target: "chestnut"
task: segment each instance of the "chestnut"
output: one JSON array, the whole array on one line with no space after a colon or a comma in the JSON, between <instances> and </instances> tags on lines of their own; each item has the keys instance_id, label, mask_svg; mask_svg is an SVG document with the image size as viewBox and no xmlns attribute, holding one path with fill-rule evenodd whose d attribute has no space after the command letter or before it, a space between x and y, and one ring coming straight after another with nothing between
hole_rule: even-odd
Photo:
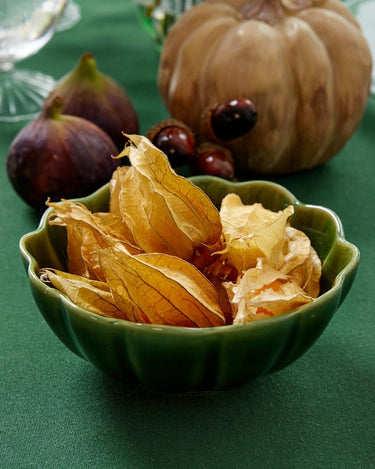
<instances>
[{"instance_id":1,"label":"chestnut","mask_svg":"<svg viewBox=\"0 0 375 469\"><path fill-rule=\"evenodd\" d=\"M195 141L194 136L190 128L180 121L175 119L167 119L162 121L150 129L147 136L153 144L167 156L172 167L179 167L187 164L195 156Z\"/></svg>"},{"instance_id":2,"label":"chestnut","mask_svg":"<svg viewBox=\"0 0 375 469\"><path fill-rule=\"evenodd\" d=\"M209 139L217 140L221 142L229 142L241 137L251 130L257 122L257 111L251 100L243 98L239 98L223 102L207 109L203 112L201 121L202 131Z\"/></svg>"},{"instance_id":3,"label":"chestnut","mask_svg":"<svg viewBox=\"0 0 375 469\"><path fill-rule=\"evenodd\" d=\"M189 167L192 174L197 175L202 174L216 176L229 180L233 180L235 176L235 171L234 162L230 151L223 146L212 142L204 142L197 147L196 154L194 158L190 162Z\"/></svg>"}]
</instances>

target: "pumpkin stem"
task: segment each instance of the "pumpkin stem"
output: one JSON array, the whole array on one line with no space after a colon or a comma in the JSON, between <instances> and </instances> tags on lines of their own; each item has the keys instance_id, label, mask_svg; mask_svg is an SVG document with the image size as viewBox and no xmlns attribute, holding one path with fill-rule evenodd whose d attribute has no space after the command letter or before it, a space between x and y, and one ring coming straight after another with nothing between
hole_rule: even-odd
<instances>
[{"instance_id":1,"label":"pumpkin stem","mask_svg":"<svg viewBox=\"0 0 375 469\"><path fill-rule=\"evenodd\" d=\"M245 19L253 19L261 21L266 23L272 25L276 24L286 17L286 14L283 7L284 1L280 0L251 0L242 8L241 13Z\"/></svg>"}]
</instances>

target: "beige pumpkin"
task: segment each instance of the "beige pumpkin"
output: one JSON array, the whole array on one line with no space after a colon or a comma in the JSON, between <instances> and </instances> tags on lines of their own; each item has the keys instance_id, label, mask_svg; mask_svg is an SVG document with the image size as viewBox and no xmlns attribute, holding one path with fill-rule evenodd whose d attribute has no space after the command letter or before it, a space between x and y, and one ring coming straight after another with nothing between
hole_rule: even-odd
<instances>
[{"instance_id":1,"label":"beige pumpkin","mask_svg":"<svg viewBox=\"0 0 375 469\"><path fill-rule=\"evenodd\" d=\"M203 111L209 107L236 98L248 98L256 105L259 119L254 128L244 136L227 145L233 152L237 169L255 171L261 173L287 173L312 168L325 162L339 152L359 125L369 95L372 63L370 51L356 19L340 0L206 0L182 15L172 28L164 44L160 60L158 84L161 95L170 114L190 126L196 133L200 133L200 122Z\"/></svg>"}]
</instances>

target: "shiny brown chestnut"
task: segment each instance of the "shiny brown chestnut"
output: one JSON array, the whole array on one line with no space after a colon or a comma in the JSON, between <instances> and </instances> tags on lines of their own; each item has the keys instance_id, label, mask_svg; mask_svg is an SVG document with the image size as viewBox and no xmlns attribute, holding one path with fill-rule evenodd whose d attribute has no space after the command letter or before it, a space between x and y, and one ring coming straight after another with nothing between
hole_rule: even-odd
<instances>
[{"instance_id":1,"label":"shiny brown chestnut","mask_svg":"<svg viewBox=\"0 0 375 469\"><path fill-rule=\"evenodd\" d=\"M201 121L202 131L209 139L216 140L223 142L229 142L241 137L251 130L257 122L258 115L255 106L251 100L244 98L240 98L230 100L209 108L203 112Z\"/></svg>"},{"instance_id":2,"label":"shiny brown chestnut","mask_svg":"<svg viewBox=\"0 0 375 469\"><path fill-rule=\"evenodd\" d=\"M230 151L222 145L211 142L204 142L197 147L196 154L194 158L190 161L189 168L193 175L197 175L201 174L215 176L230 180L234 180L235 173L234 162Z\"/></svg>"},{"instance_id":3,"label":"shiny brown chestnut","mask_svg":"<svg viewBox=\"0 0 375 469\"><path fill-rule=\"evenodd\" d=\"M190 128L180 121L175 119L167 119L162 121L150 129L147 135L151 142L167 156L172 167L178 167L187 164L195 156L195 141L194 136Z\"/></svg>"}]
</instances>

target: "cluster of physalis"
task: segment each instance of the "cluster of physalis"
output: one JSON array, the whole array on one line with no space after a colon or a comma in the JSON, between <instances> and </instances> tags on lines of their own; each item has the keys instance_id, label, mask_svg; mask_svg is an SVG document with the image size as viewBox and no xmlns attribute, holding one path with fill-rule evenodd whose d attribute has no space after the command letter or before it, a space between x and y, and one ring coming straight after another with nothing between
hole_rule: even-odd
<instances>
[{"instance_id":1,"label":"cluster of physalis","mask_svg":"<svg viewBox=\"0 0 375 469\"><path fill-rule=\"evenodd\" d=\"M104 316L145 323L192 327L208 327L242 323L283 314L313 300L319 293L321 263L308 238L304 233L292 227L288 221L293 213L292 205L277 213L263 208L260 204L244 205L239 197L233 193L225 196L219 211L206 194L188 179L176 174L169 164L168 158L145 137L129 134L129 143L118 157L128 157L131 165L117 167L109 184L110 192L109 212L92 213L82 204L66 200L56 203L48 203L53 209L49 224L67 227L68 273L49 268L41 270L41 278L67 295L72 302L90 312Z\"/></svg>"}]
</instances>

